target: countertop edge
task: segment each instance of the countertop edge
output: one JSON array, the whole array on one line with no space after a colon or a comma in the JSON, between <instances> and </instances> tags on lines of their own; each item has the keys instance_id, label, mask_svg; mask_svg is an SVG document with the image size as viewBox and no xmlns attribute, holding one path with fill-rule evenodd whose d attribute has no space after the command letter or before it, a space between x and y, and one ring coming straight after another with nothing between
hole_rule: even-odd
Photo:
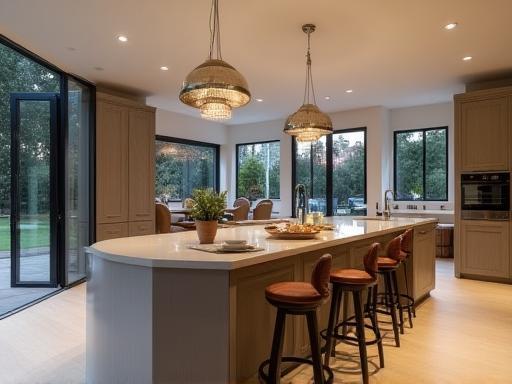
<instances>
[{"instance_id":1,"label":"countertop edge","mask_svg":"<svg viewBox=\"0 0 512 384\"><path fill-rule=\"evenodd\" d=\"M117 263L150 268L198 269L230 271L280 259L299 253L297 248L269 253L263 253L249 259L234 261L218 261L170 260L141 258L110 253L97 249L92 245L86 248L86 252L106 260ZM407 228L420 226L437 223L438 218L424 218L421 223L409 223L367 234L356 235L337 239L313 243L300 248L300 253L315 251L335 246L342 245L384 235L395 232L401 231Z\"/></svg>"}]
</instances>

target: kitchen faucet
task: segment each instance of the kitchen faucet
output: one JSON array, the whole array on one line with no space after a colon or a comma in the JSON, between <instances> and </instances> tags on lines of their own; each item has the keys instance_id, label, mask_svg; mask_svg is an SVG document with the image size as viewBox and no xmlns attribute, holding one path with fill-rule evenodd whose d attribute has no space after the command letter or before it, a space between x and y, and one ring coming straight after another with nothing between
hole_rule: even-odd
<instances>
[{"instance_id":1,"label":"kitchen faucet","mask_svg":"<svg viewBox=\"0 0 512 384\"><path fill-rule=\"evenodd\" d=\"M295 188L295 214L297 219L300 224L306 224L307 206L307 198L306 189L303 184L297 184Z\"/></svg>"},{"instance_id":2,"label":"kitchen faucet","mask_svg":"<svg viewBox=\"0 0 512 384\"><path fill-rule=\"evenodd\" d=\"M393 200L394 196L394 194L392 190L389 189L384 192L384 207L383 216L385 220L386 220L390 219L391 215L390 201ZM388 194L391 193L391 199L388 199Z\"/></svg>"}]
</instances>

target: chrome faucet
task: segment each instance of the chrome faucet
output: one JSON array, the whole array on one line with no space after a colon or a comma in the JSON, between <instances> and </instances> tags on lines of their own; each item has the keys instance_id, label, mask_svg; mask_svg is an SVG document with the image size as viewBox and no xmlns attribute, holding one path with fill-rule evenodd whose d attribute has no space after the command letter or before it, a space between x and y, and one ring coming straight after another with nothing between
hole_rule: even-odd
<instances>
[{"instance_id":1,"label":"chrome faucet","mask_svg":"<svg viewBox=\"0 0 512 384\"><path fill-rule=\"evenodd\" d=\"M390 201L393 200L394 196L393 191L388 189L384 193L384 205L383 216L385 220L390 219L391 215ZM391 193L391 199L388 198L388 194Z\"/></svg>"},{"instance_id":2,"label":"chrome faucet","mask_svg":"<svg viewBox=\"0 0 512 384\"><path fill-rule=\"evenodd\" d=\"M300 224L306 224L307 208L307 198L306 189L303 184L297 184L295 188L295 214L297 219Z\"/></svg>"}]
</instances>

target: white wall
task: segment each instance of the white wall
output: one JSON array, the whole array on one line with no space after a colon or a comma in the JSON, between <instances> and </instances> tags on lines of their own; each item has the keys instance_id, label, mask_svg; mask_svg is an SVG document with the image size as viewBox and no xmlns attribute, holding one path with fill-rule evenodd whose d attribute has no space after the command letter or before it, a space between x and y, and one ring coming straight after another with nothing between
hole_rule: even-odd
<instances>
[{"instance_id":1,"label":"white wall","mask_svg":"<svg viewBox=\"0 0 512 384\"><path fill-rule=\"evenodd\" d=\"M221 190L228 190L227 181L227 158L229 153L226 145L227 141L227 129L225 125L198 118L172 112L167 110L157 109L156 114L156 134L185 139L212 143L221 145L220 150L220 173L219 177Z\"/></svg>"},{"instance_id":2,"label":"white wall","mask_svg":"<svg viewBox=\"0 0 512 384\"><path fill-rule=\"evenodd\" d=\"M454 107L452 102L443 103L419 106L394 109L390 110L390 123L391 131L402 130L448 126L448 144L449 148L448 165L448 202L426 202L427 209L438 209L440 205L445 205L447 209L453 208L454 194ZM409 202L400 202L400 207L403 208ZM391 185L393 176L391 171L389 177ZM421 206L425 204L422 202L413 202ZM391 162L392 164L393 159L391 150ZM390 149L393 150L392 144Z\"/></svg>"}]
</instances>

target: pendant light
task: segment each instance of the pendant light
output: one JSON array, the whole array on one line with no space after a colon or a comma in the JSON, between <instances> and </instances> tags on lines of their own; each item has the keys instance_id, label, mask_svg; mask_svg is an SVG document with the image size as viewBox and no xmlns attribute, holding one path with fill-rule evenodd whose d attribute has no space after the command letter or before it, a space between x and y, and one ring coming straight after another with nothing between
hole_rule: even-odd
<instances>
[{"instance_id":1,"label":"pendant light","mask_svg":"<svg viewBox=\"0 0 512 384\"><path fill-rule=\"evenodd\" d=\"M251 97L246 80L235 68L222 59L221 49L218 0L212 0L212 4L210 14L210 46L208 59L189 73L184 82L179 97L182 102L192 107L200 109L201 117L211 120L221 120L230 119L232 114L232 108L240 107L246 104L250 101Z\"/></svg>"},{"instance_id":2,"label":"pendant light","mask_svg":"<svg viewBox=\"0 0 512 384\"><path fill-rule=\"evenodd\" d=\"M310 35L315 31L316 26L312 24L306 24L302 26L302 31L307 34L307 50L306 59L307 57L306 80L303 104L298 110L287 118L284 129L285 133L296 137L297 141L302 142L310 142L317 141L321 136L333 133L332 122L329 116L321 111L316 104L316 100L313 83L311 67L310 42Z\"/></svg>"}]
</instances>

